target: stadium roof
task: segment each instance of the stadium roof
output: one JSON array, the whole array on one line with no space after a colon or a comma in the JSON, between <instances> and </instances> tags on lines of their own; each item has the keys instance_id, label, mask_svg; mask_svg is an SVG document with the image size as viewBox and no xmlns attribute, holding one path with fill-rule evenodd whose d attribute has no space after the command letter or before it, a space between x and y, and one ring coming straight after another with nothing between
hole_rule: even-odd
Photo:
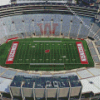
<instances>
[{"instance_id":1,"label":"stadium roof","mask_svg":"<svg viewBox=\"0 0 100 100\"><path fill-rule=\"evenodd\" d=\"M9 93L9 86L12 80L3 78L0 77L0 91L2 92Z\"/></svg>"},{"instance_id":2,"label":"stadium roof","mask_svg":"<svg viewBox=\"0 0 100 100\"><path fill-rule=\"evenodd\" d=\"M100 76L95 77L81 80L81 82L83 86L82 93L85 94L83 93L87 93L94 92L92 93L96 94L100 93Z\"/></svg>"},{"instance_id":3,"label":"stadium roof","mask_svg":"<svg viewBox=\"0 0 100 100\"><path fill-rule=\"evenodd\" d=\"M72 76L67 77L69 76L66 77L59 77L55 76L57 77L54 76L46 77L46 74L45 77L37 77L39 76L35 77L37 76L33 77L35 76L31 77L30 74L27 78L27 76L21 76L17 75L19 76L15 76L11 84L12 87L20 87L22 83L23 82L24 82L23 87L33 88L33 84L35 81L35 88L45 88L45 86L48 88L54 88L61 87L59 88L65 87L69 87L69 83L68 80L72 81L71 82L71 85L72 87L81 86L81 84L78 80L78 77L74 75ZM74 81L77 83L73 84L73 82ZM64 85L61 83L64 82ZM75 79L77 80L74 80Z\"/></svg>"}]
</instances>

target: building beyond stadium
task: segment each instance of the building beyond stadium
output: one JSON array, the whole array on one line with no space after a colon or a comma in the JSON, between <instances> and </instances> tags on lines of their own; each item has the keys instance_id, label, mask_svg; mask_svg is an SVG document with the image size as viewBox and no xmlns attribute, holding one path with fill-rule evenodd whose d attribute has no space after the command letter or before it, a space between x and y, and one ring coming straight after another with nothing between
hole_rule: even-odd
<instances>
[{"instance_id":1,"label":"building beyond stadium","mask_svg":"<svg viewBox=\"0 0 100 100\"><path fill-rule=\"evenodd\" d=\"M98 7L94 6L90 7L91 6L80 6L75 3L74 0L54 1L44 1L46 0L40 1L26 1L12 0L12 4L8 5L0 6L0 45L4 44L5 43L7 39L17 37L20 39L26 38L39 37L59 37L63 38L80 39L84 39L86 40L92 56L95 66L94 68L86 68L76 69L68 71L50 72L42 71L44 72L36 71L24 71L13 69L8 68L1 66L0 67L0 99L4 100L8 99L11 100L19 100L23 99L28 100L36 99L42 100L46 99L47 100L53 100L51 99L58 100L89 100L87 99L94 100L99 100L100 98L100 24Z\"/></svg>"}]
</instances>

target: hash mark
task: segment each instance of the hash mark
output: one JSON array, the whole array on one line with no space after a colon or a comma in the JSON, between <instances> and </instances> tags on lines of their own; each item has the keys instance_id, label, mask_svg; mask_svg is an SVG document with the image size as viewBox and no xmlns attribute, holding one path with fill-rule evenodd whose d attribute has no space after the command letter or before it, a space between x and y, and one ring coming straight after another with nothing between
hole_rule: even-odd
<instances>
[{"instance_id":1,"label":"hash mark","mask_svg":"<svg viewBox=\"0 0 100 100\"><path fill-rule=\"evenodd\" d=\"M68 60L70 59L65 59Z\"/></svg>"},{"instance_id":2,"label":"hash mark","mask_svg":"<svg viewBox=\"0 0 100 100\"><path fill-rule=\"evenodd\" d=\"M58 59L61 60L63 59Z\"/></svg>"}]
</instances>

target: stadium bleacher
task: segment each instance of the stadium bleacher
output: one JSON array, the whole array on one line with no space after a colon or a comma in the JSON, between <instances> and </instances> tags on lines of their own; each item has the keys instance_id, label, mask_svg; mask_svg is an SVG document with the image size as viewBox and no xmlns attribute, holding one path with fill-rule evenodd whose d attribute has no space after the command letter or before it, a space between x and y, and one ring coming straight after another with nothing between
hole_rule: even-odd
<instances>
[{"instance_id":1,"label":"stadium bleacher","mask_svg":"<svg viewBox=\"0 0 100 100\"><path fill-rule=\"evenodd\" d=\"M92 24L94 19L88 17L84 17L83 20L85 24L86 22L86 25L91 26L91 24Z\"/></svg>"},{"instance_id":2,"label":"stadium bleacher","mask_svg":"<svg viewBox=\"0 0 100 100\"><path fill-rule=\"evenodd\" d=\"M92 68L88 69L89 72L96 76L99 76L100 75L99 70L100 72L100 69L95 68Z\"/></svg>"},{"instance_id":3,"label":"stadium bleacher","mask_svg":"<svg viewBox=\"0 0 100 100\"><path fill-rule=\"evenodd\" d=\"M89 42L88 45L91 49L93 47L93 43L91 42Z\"/></svg>"},{"instance_id":4,"label":"stadium bleacher","mask_svg":"<svg viewBox=\"0 0 100 100\"><path fill-rule=\"evenodd\" d=\"M72 19L72 23L70 33L70 37L76 37L77 39L77 35L80 28L80 23L79 18L78 20L76 16L73 16Z\"/></svg>"},{"instance_id":5,"label":"stadium bleacher","mask_svg":"<svg viewBox=\"0 0 100 100\"><path fill-rule=\"evenodd\" d=\"M15 76L17 71L8 70L3 74L0 76L2 77L6 78L5 77L9 79L9 78L13 78L14 76L14 74Z\"/></svg>"},{"instance_id":6,"label":"stadium bleacher","mask_svg":"<svg viewBox=\"0 0 100 100\"><path fill-rule=\"evenodd\" d=\"M94 62L99 63L100 63L100 61L98 57L99 56L93 56L93 58Z\"/></svg>"},{"instance_id":7,"label":"stadium bleacher","mask_svg":"<svg viewBox=\"0 0 100 100\"><path fill-rule=\"evenodd\" d=\"M86 38L88 34L86 33L89 33L89 29L87 28L85 27L87 26L82 25L80 31L78 38Z\"/></svg>"},{"instance_id":8,"label":"stadium bleacher","mask_svg":"<svg viewBox=\"0 0 100 100\"><path fill-rule=\"evenodd\" d=\"M98 41L99 39L99 34L98 34L93 37L93 38Z\"/></svg>"},{"instance_id":9,"label":"stadium bleacher","mask_svg":"<svg viewBox=\"0 0 100 100\"><path fill-rule=\"evenodd\" d=\"M97 47L99 53L100 55L100 47Z\"/></svg>"},{"instance_id":10,"label":"stadium bleacher","mask_svg":"<svg viewBox=\"0 0 100 100\"><path fill-rule=\"evenodd\" d=\"M62 28L62 34L63 32L64 36L68 36L70 27L70 23L72 16L68 15L69 16L63 15L63 19ZM64 29L64 27L65 27L65 28Z\"/></svg>"},{"instance_id":11,"label":"stadium bleacher","mask_svg":"<svg viewBox=\"0 0 100 100\"><path fill-rule=\"evenodd\" d=\"M95 63L100 63L100 59L97 57L99 56L96 51L96 49L97 48L98 51L98 48L97 47L95 48L94 47L92 42L90 42L89 41L88 46L90 50L90 52ZM96 44L98 44L97 41Z\"/></svg>"},{"instance_id":12,"label":"stadium bleacher","mask_svg":"<svg viewBox=\"0 0 100 100\"><path fill-rule=\"evenodd\" d=\"M0 75L6 71L7 69L0 66Z\"/></svg>"},{"instance_id":13,"label":"stadium bleacher","mask_svg":"<svg viewBox=\"0 0 100 100\"><path fill-rule=\"evenodd\" d=\"M92 77L92 76L87 70L84 70L76 72L78 73L80 77L84 79L85 78Z\"/></svg>"},{"instance_id":14,"label":"stadium bleacher","mask_svg":"<svg viewBox=\"0 0 100 100\"><path fill-rule=\"evenodd\" d=\"M94 23L94 25L92 29L95 33L96 32L98 31L100 27L99 28L98 24Z\"/></svg>"},{"instance_id":15,"label":"stadium bleacher","mask_svg":"<svg viewBox=\"0 0 100 100\"><path fill-rule=\"evenodd\" d=\"M57 14L58 15L54 14L55 15L49 14L44 14L46 15L42 14L38 15L39 14L33 14L35 15L29 14L31 15L22 15L14 16L3 18L1 18L2 22L0 25L1 35L1 39L5 37L7 38L5 39L17 36L22 37L30 36L30 37L34 34L32 33L36 33L37 36L40 36L41 34L40 26L41 27L45 26L44 27L49 23L50 27L51 27L55 26L52 24L58 24L56 25L55 36L60 35L60 33L63 33L64 36L68 36L72 37L77 38L78 35L78 38L85 38L89 35L86 33L89 33L90 32L89 37L90 36L93 36L99 29L99 27L95 22L92 28L92 31L91 33L90 31L91 30L87 28L87 27L91 28L91 24L93 23L93 18L83 17L81 15L79 20L77 17L70 15L65 15L61 14L63 15ZM48 29L46 31L48 36L50 33ZM82 24L80 19L81 19L85 22ZM100 32L98 32L98 36L100 36ZM85 26L85 25L83 24L85 23L87 26ZM93 38L97 38L96 36ZM19 34L22 33L23 35ZM1 34L4 33L6 34ZM52 18L52 22L51 20ZM41 24L43 25L40 25ZM22 27L24 28L21 28Z\"/></svg>"},{"instance_id":16,"label":"stadium bleacher","mask_svg":"<svg viewBox=\"0 0 100 100\"><path fill-rule=\"evenodd\" d=\"M91 51L92 56L97 55L97 54L95 50L95 48L90 48L90 53Z\"/></svg>"}]
</instances>

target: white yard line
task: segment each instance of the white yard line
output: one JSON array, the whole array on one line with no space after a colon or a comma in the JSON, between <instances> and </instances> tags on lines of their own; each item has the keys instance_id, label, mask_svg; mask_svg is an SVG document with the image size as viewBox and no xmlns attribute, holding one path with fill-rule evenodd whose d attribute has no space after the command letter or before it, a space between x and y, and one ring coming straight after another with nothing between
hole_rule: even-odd
<instances>
[{"instance_id":1,"label":"white yard line","mask_svg":"<svg viewBox=\"0 0 100 100\"><path fill-rule=\"evenodd\" d=\"M29 63L12 63L15 64L31 64Z\"/></svg>"},{"instance_id":2,"label":"white yard line","mask_svg":"<svg viewBox=\"0 0 100 100\"><path fill-rule=\"evenodd\" d=\"M64 65L64 63L30 63L30 65Z\"/></svg>"},{"instance_id":3,"label":"white yard line","mask_svg":"<svg viewBox=\"0 0 100 100\"><path fill-rule=\"evenodd\" d=\"M80 63L12 63L15 64L24 64L37 65L58 65L71 64L82 64Z\"/></svg>"},{"instance_id":4,"label":"white yard line","mask_svg":"<svg viewBox=\"0 0 100 100\"><path fill-rule=\"evenodd\" d=\"M66 64L82 64L80 63L63 63Z\"/></svg>"},{"instance_id":5,"label":"white yard line","mask_svg":"<svg viewBox=\"0 0 100 100\"><path fill-rule=\"evenodd\" d=\"M61 41L32 41L35 42L63 42Z\"/></svg>"}]
</instances>

